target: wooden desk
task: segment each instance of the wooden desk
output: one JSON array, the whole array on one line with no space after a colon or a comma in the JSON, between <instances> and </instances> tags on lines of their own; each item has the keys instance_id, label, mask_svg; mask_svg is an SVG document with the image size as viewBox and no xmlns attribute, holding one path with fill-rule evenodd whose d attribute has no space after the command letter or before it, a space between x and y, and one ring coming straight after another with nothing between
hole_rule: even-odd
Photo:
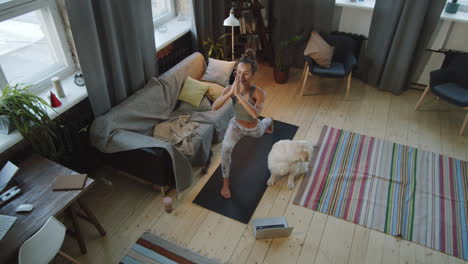
<instances>
[{"instance_id":1,"label":"wooden desk","mask_svg":"<svg viewBox=\"0 0 468 264\"><path fill-rule=\"evenodd\" d=\"M72 218L74 233L79 243L82 252L86 254L86 249L80 231L76 216L78 215L95 224L101 234L105 236L105 232L89 209L81 202L77 199L94 184L94 180L88 177L85 186L83 190L69 191L52 191L52 185L56 176L66 174L77 174L76 172L37 155L33 156L19 165L19 170L17 174L14 178L24 182L20 187L23 192L0 208L0 214L13 216L17 217L15 223L5 236L0 242L0 263L9 263L15 260L18 254L19 248L23 242L29 238L44 225L50 216L57 216L65 210ZM27 203L34 205L32 212L19 214L14 211L18 205ZM81 213L72 205L76 201L87 216L85 216Z\"/></svg>"}]
</instances>

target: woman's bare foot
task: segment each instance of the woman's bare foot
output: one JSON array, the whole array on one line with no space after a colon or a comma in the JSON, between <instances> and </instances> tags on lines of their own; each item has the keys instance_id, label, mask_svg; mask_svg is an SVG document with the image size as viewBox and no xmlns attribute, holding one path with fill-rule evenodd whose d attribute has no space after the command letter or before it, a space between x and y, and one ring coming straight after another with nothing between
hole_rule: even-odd
<instances>
[{"instance_id":1,"label":"woman's bare foot","mask_svg":"<svg viewBox=\"0 0 468 264\"><path fill-rule=\"evenodd\" d=\"M227 199L231 198L230 185L229 178L224 178L223 181L223 185L221 191L221 195L222 197Z\"/></svg>"},{"instance_id":2,"label":"woman's bare foot","mask_svg":"<svg viewBox=\"0 0 468 264\"><path fill-rule=\"evenodd\" d=\"M274 129L273 125L273 121L270 126L266 129L265 133L270 134L272 134Z\"/></svg>"}]
</instances>

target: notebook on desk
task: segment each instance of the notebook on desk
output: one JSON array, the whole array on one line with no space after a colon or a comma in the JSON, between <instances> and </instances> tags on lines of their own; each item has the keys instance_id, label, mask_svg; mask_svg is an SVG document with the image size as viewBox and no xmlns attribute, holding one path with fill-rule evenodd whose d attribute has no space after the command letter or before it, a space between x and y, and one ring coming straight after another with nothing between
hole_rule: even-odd
<instances>
[{"instance_id":1,"label":"notebook on desk","mask_svg":"<svg viewBox=\"0 0 468 264\"><path fill-rule=\"evenodd\" d=\"M84 188L87 178L87 174L74 174L72 175L60 175L56 177L52 187L53 191L62 191L77 190L81 190Z\"/></svg>"}]
</instances>

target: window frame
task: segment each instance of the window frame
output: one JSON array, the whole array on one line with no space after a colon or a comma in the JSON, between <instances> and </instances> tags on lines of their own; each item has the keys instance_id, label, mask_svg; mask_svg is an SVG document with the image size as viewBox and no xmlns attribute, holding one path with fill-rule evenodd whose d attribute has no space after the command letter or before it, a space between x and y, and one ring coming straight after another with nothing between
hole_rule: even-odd
<instances>
[{"instance_id":1,"label":"window frame","mask_svg":"<svg viewBox=\"0 0 468 264\"><path fill-rule=\"evenodd\" d=\"M169 12L162 16L158 18L154 18L153 16L153 23L154 27L156 27L176 17L175 2L175 0L165 0L163 1L169 2Z\"/></svg>"},{"instance_id":2,"label":"window frame","mask_svg":"<svg viewBox=\"0 0 468 264\"><path fill-rule=\"evenodd\" d=\"M44 21L48 32L43 32L49 37L55 52L56 52L63 62L64 66L50 72L34 81L31 85L30 91L37 94L44 89L51 86L50 78L57 76L62 79L69 76L75 72L75 68L70 48L67 41L62 19L60 15L58 6L55 0L12 0L4 3L0 3L0 22L35 11L41 11L42 8ZM4 86L9 84L0 64L0 93Z\"/></svg>"}]
</instances>

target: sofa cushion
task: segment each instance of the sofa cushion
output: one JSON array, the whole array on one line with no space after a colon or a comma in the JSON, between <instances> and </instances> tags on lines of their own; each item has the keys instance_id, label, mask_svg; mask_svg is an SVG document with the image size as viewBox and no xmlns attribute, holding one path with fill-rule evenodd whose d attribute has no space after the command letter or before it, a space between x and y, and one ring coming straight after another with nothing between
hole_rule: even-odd
<instances>
[{"instance_id":1,"label":"sofa cushion","mask_svg":"<svg viewBox=\"0 0 468 264\"><path fill-rule=\"evenodd\" d=\"M187 77L184 82L182 88L178 97L178 100L180 100L188 103L198 108L205 94L209 88L209 85L200 81L198 81L190 77Z\"/></svg>"},{"instance_id":2,"label":"sofa cushion","mask_svg":"<svg viewBox=\"0 0 468 264\"><path fill-rule=\"evenodd\" d=\"M311 57L317 64L325 68L329 68L331 65L331 61L333 56L334 48L327 43L317 32L313 31L311 34L305 49L304 51L304 55Z\"/></svg>"},{"instance_id":3,"label":"sofa cushion","mask_svg":"<svg viewBox=\"0 0 468 264\"><path fill-rule=\"evenodd\" d=\"M224 87L218 84L210 82L202 82L204 83L208 85L209 85L208 92L207 90L206 96L213 102L221 95L224 88Z\"/></svg>"},{"instance_id":4,"label":"sofa cushion","mask_svg":"<svg viewBox=\"0 0 468 264\"><path fill-rule=\"evenodd\" d=\"M193 112L194 111L211 111L212 107L210 102L208 98L205 95L202 100L199 106L200 107L196 107L191 104L188 103L183 101L180 101L175 111L183 113L187 113L189 114Z\"/></svg>"},{"instance_id":5,"label":"sofa cushion","mask_svg":"<svg viewBox=\"0 0 468 264\"><path fill-rule=\"evenodd\" d=\"M229 79L233 70L235 66L236 62L232 61L234 62L213 59L209 57L208 65L204 74L201 80L204 81L216 83L224 87L228 85L229 83Z\"/></svg>"}]
</instances>

